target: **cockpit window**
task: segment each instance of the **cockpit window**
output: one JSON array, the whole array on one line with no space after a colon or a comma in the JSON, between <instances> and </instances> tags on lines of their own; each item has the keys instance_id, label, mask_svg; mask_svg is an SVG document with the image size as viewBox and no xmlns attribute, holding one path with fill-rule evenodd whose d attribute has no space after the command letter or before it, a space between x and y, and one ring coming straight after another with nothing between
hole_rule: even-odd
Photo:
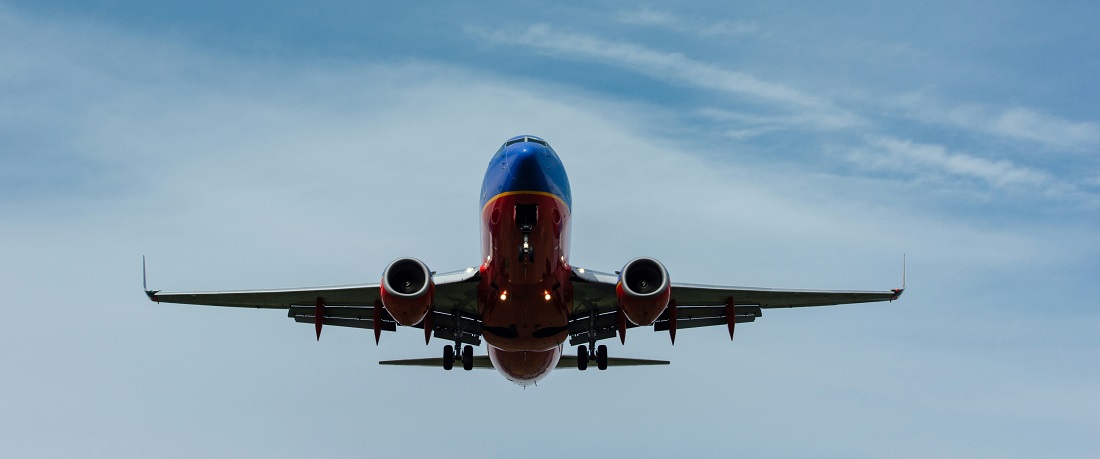
<instances>
[{"instance_id":1,"label":"cockpit window","mask_svg":"<svg viewBox=\"0 0 1100 459\"><path fill-rule=\"evenodd\" d=\"M506 142L503 146L507 147L517 143L525 142L529 142L538 144L544 146L549 146L548 143L540 139L533 137L521 137L513 139Z\"/></svg>"}]
</instances>

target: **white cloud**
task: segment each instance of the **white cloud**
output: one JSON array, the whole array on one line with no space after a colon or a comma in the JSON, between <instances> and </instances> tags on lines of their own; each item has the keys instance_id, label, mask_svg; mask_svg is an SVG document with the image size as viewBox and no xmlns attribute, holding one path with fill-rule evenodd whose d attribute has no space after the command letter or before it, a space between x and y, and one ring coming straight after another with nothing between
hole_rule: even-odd
<instances>
[{"instance_id":1,"label":"white cloud","mask_svg":"<svg viewBox=\"0 0 1100 459\"><path fill-rule=\"evenodd\" d=\"M943 145L921 144L899 139L886 137L877 137L870 140L871 151L856 151L850 155L849 159L866 167L915 174L943 174L981 180L994 187L1017 187L1028 186L1045 188L1051 183L1050 174L1016 165L1008 160L993 160L958 152L949 152Z\"/></svg>"},{"instance_id":2,"label":"white cloud","mask_svg":"<svg viewBox=\"0 0 1100 459\"><path fill-rule=\"evenodd\" d=\"M814 119L816 124L823 126L846 126L860 122L856 115L834 107L829 101L785 85L764 80L745 72L726 69L716 65L692 59L680 53L661 52L636 44L610 41L588 35L560 32L543 23L519 31L487 30L469 27L467 30L497 44L526 46L545 53L569 58L589 60L623 66L660 79L705 89L715 90L730 95L770 104L776 109L797 112Z\"/></svg>"},{"instance_id":3,"label":"white cloud","mask_svg":"<svg viewBox=\"0 0 1100 459\"><path fill-rule=\"evenodd\" d=\"M988 143L997 138L1034 142L1058 151L1092 152L1100 148L1100 123L1089 121L1073 121L1025 107L1002 109L976 104L946 104L922 93L889 96L868 100L866 95L831 100L786 84L769 81L749 73L688 57L678 52L664 52L638 44L604 39L596 36L562 31L545 24L537 24L526 29L492 30L470 27L465 30L494 44L523 46L546 54L620 66L675 84L685 85L757 103L760 107L760 113L741 113L713 107L701 109L698 113L713 119L727 121L733 125L723 129L726 136L744 140L783 130L800 129L823 131L860 130L871 135L877 126L867 114L851 108L853 98L868 107L885 107L897 109L892 115L920 123L953 126L985 137L981 142ZM1039 176L999 160L983 165L980 161L970 161L964 155L948 160L925 160L944 164L943 170L953 174L977 177L999 184L1015 183L1026 180L1037 180ZM645 8L636 12L620 14L620 21L639 24L657 25L684 30L691 21L669 13ZM1005 154L1015 153L1021 149L1008 149Z\"/></svg>"},{"instance_id":4,"label":"white cloud","mask_svg":"<svg viewBox=\"0 0 1100 459\"><path fill-rule=\"evenodd\" d=\"M698 114L706 118L731 124L735 126L726 134L741 133L732 136L740 138L749 138L771 132L796 129L825 131L838 130L855 127L864 123L862 119L848 112L839 112L824 116L816 112L803 112L786 115L765 115L733 111L710 107L697 110Z\"/></svg>"},{"instance_id":5,"label":"white cloud","mask_svg":"<svg viewBox=\"0 0 1100 459\"><path fill-rule=\"evenodd\" d=\"M1059 147L1083 150L1090 149L1094 154L1096 148L1100 148L1100 123L1073 121L1037 112L1031 109L1018 107L1007 110L995 115L988 122L988 128L996 133L1009 137L1035 141Z\"/></svg>"},{"instance_id":6,"label":"white cloud","mask_svg":"<svg viewBox=\"0 0 1100 459\"><path fill-rule=\"evenodd\" d=\"M925 116L933 120L1012 139L1036 142L1056 149L1095 152L1100 146L1100 123L1084 121L1074 121L1042 113L1029 108L1017 107L1003 110L976 104L964 104L947 109L943 109L933 106L924 107Z\"/></svg>"},{"instance_id":7,"label":"white cloud","mask_svg":"<svg viewBox=\"0 0 1100 459\"><path fill-rule=\"evenodd\" d=\"M646 6L638 10L621 12L616 15L616 19L622 23L638 25L661 27L681 33L688 33L708 38L721 36L733 38L737 38L759 34L759 28L755 23L748 21L711 21L701 18L688 18L663 11L659 11Z\"/></svg>"},{"instance_id":8,"label":"white cloud","mask_svg":"<svg viewBox=\"0 0 1100 459\"><path fill-rule=\"evenodd\" d=\"M928 94L919 92L887 98L886 105L900 108L905 116L929 123L952 126L974 132L1010 139L1036 143L1060 151L1093 153L1100 149L1100 123L1093 121L1080 121L1043 113L1035 109L1024 107L1002 108L973 103L952 104L939 100Z\"/></svg>"}]
</instances>

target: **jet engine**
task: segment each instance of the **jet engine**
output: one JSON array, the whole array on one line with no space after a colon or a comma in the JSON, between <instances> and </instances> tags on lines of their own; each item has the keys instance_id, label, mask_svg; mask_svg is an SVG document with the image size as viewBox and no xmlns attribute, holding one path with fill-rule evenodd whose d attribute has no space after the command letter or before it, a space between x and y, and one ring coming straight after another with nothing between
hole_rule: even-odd
<instances>
[{"instance_id":1,"label":"jet engine","mask_svg":"<svg viewBox=\"0 0 1100 459\"><path fill-rule=\"evenodd\" d=\"M620 272L619 282L616 287L616 291L620 307L625 316L635 325L644 326L651 325L667 307L671 295L669 275L664 266L655 259L642 257L632 260L626 264Z\"/></svg>"},{"instance_id":2,"label":"jet engine","mask_svg":"<svg viewBox=\"0 0 1100 459\"><path fill-rule=\"evenodd\" d=\"M434 294L434 284L431 277L431 273L427 266L419 260L414 258L400 258L390 263L386 268L381 279L380 294L383 305L387 312L401 325L410 326L420 323L430 310Z\"/></svg>"}]
</instances>

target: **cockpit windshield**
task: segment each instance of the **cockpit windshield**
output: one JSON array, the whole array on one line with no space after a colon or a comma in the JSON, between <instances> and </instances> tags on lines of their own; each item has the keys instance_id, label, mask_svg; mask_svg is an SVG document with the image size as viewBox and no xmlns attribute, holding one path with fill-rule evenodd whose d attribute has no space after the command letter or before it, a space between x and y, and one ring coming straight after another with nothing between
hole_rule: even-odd
<instances>
[{"instance_id":1,"label":"cockpit windshield","mask_svg":"<svg viewBox=\"0 0 1100 459\"><path fill-rule=\"evenodd\" d=\"M548 143L543 140L536 137L528 136L524 136L522 137L518 137L510 140L505 143L504 147L510 146L517 143L525 142L529 142L538 144L544 146L549 146Z\"/></svg>"}]
</instances>

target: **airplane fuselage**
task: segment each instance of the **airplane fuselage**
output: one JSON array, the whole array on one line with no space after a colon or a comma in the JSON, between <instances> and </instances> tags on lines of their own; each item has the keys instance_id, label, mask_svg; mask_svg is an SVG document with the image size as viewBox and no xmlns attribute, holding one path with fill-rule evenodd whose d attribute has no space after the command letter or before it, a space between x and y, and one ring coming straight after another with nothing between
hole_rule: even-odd
<instances>
[{"instance_id":1,"label":"airplane fuselage","mask_svg":"<svg viewBox=\"0 0 1100 459\"><path fill-rule=\"evenodd\" d=\"M518 136L510 140L494 155L485 174L481 195L481 214L482 258L478 308L482 316L484 337L493 366L510 380L522 384L532 383L546 376L557 364L562 352L562 346L568 335L567 322L574 306L569 261L571 197L567 175L557 153L538 137Z\"/></svg>"}]
</instances>

